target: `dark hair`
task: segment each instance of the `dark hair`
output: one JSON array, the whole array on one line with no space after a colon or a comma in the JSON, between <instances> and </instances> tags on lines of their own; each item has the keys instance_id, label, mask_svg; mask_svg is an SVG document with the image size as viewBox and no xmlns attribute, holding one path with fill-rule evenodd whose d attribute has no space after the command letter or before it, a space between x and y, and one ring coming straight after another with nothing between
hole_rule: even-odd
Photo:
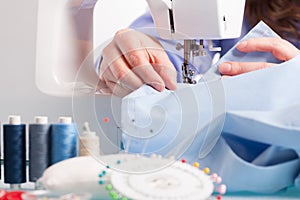
<instances>
[{"instance_id":1,"label":"dark hair","mask_svg":"<svg viewBox=\"0 0 300 200\"><path fill-rule=\"evenodd\" d=\"M261 20L262 20L283 38L290 38L300 40L300 0L246 0L246 7L245 11L246 17L249 23L253 26Z\"/></svg>"}]
</instances>

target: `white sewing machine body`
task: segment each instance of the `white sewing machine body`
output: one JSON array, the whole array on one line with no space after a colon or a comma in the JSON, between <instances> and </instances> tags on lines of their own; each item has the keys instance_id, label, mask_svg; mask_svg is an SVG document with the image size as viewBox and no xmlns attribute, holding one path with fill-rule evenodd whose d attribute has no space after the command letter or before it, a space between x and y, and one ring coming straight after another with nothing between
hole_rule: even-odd
<instances>
[{"instance_id":1,"label":"white sewing machine body","mask_svg":"<svg viewBox=\"0 0 300 200\"><path fill-rule=\"evenodd\" d=\"M208 40L208 47L209 51L221 51L221 47L213 47L211 40L222 39L236 38L240 36L241 32L245 2L245 0L229 0L225 1L221 0L189 0L185 1L177 0L147 0L150 8L153 19L159 35L164 39L175 40L184 40L184 44L178 44L176 47L177 50L184 49L183 57L184 56L182 67L182 79L184 83L194 84L199 81L194 69L189 65L194 56L204 56L208 54L205 49L203 40Z\"/></svg>"},{"instance_id":2,"label":"white sewing machine body","mask_svg":"<svg viewBox=\"0 0 300 200\"><path fill-rule=\"evenodd\" d=\"M211 40L216 39L221 39L236 38L240 36L244 12L245 0L184 0L186 1L178 0L147 0L159 34L163 39L207 39Z\"/></svg>"},{"instance_id":3,"label":"white sewing machine body","mask_svg":"<svg viewBox=\"0 0 300 200\"><path fill-rule=\"evenodd\" d=\"M105 30L112 29L106 19L114 13L124 8L123 3L115 1L114 12L106 12L102 10L102 16L97 15L100 6L94 10L93 6L89 7L78 14L75 18L72 16L75 10L72 5L73 0L55 1L42 0L39 4L36 59L36 85L44 93L56 96L67 96L72 95L74 84L81 87L85 91L91 89L91 85L97 84L97 76L92 66L83 69L81 65L77 60L84 59L84 55L79 55L88 49L94 50L94 54L97 54L96 49L98 45L104 46L103 41L100 45L97 38L105 38L105 34L110 32L112 38L114 31ZM245 0L188 0L184 1L180 0L147 0L148 6L150 10L160 37L172 40L182 39L187 40L208 40L234 38L240 36L244 12ZM195 56L195 51L200 51L201 56L202 46L190 44L184 52L192 51L192 56ZM126 28L122 22L125 15L132 16L131 22L135 18L131 12L124 11L124 16L121 14L111 20L121 19L121 26L117 29ZM138 5L140 6L139 11L136 11L136 17L140 15L144 11L140 8L146 4L146 2L136 1L132 7L138 9ZM94 48L92 47L83 46L84 50L79 50L81 40L86 40L86 43L94 44ZM90 3L94 5L97 0L85 0L81 5ZM76 76L76 70L81 67L82 68L80 76ZM89 58L92 62L96 60L98 55L94 57L90 54ZM101 28L97 29L98 23L102 26L105 25L105 29ZM87 24L86 20L92 20L96 21ZM58 17L53 18L53 13L57 13ZM101 3L102 7L106 6L105 1ZM74 79L77 79L78 84L74 83ZM81 31L86 29L85 33L77 33L85 31ZM84 87L85 82L89 87ZM103 25L102 20L106 21ZM188 61L189 57L184 59Z\"/></svg>"}]
</instances>

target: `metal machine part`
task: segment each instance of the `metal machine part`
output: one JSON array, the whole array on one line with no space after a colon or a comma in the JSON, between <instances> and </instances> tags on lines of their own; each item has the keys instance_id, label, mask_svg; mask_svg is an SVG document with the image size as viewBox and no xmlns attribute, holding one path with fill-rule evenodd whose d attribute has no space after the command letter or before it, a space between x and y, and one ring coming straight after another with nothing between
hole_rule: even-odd
<instances>
[{"instance_id":1,"label":"metal machine part","mask_svg":"<svg viewBox=\"0 0 300 200\"><path fill-rule=\"evenodd\" d=\"M195 72L190 66L190 61L194 59L192 58L195 56L206 56L207 54L206 49L205 51L203 40L198 40L200 41L194 40L184 40L184 45L182 45L179 43L177 44L176 49L179 50L183 48L184 52L184 60L182 66L182 77L183 83L195 84L196 82L193 78Z\"/></svg>"},{"instance_id":2,"label":"metal machine part","mask_svg":"<svg viewBox=\"0 0 300 200\"><path fill-rule=\"evenodd\" d=\"M245 0L188 0L184 1L180 0L147 0L154 22L159 34L163 39L176 40L183 40L183 45L179 43L176 47L178 50L183 48L184 52L183 58L182 73L183 82L192 84L197 82L193 78L196 74L191 66L191 62L195 56L206 56L207 54L206 50L213 51L220 51L221 47L212 47L212 40L235 38L240 36L244 12ZM207 49L204 45L204 40L207 40L208 45Z\"/></svg>"},{"instance_id":3,"label":"metal machine part","mask_svg":"<svg viewBox=\"0 0 300 200\"><path fill-rule=\"evenodd\" d=\"M198 40L192 39L190 40L184 40L184 45L183 45L179 43L176 45L176 49L179 50L183 48L184 52L184 57L182 67L182 79L183 83L195 84L198 81L194 78L195 74L195 70L194 72L192 65L191 67L191 62L193 61L195 56L207 56L207 52L204 45L204 41L202 40ZM221 51L221 47L214 47L212 46L212 42L210 39L208 42L208 50L211 51Z\"/></svg>"}]
</instances>

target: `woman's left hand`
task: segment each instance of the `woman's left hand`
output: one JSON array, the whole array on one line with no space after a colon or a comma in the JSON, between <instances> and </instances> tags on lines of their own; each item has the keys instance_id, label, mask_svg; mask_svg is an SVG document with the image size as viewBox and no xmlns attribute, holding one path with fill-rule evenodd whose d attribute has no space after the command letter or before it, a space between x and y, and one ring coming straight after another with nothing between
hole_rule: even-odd
<instances>
[{"instance_id":1,"label":"woman's left hand","mask_svg":"<svg viewBox=\"0 0 300 200\"><path fill-rule=\"evenodd\" d=\"M237 49L242 52L256 52L254 51L263 52L270 52L279 60L283 61L287 61L295 57L300 54L300 50L296 48L293 44L283 39L279 38L269 38L265 37L263 38L254 38L241 42L237 45ZM224 62L219 65L219 72L223 75L230 75L228 76L236 75L261 69L276 65L275 63L257 62Z\"/></svg>"}]
</instances>

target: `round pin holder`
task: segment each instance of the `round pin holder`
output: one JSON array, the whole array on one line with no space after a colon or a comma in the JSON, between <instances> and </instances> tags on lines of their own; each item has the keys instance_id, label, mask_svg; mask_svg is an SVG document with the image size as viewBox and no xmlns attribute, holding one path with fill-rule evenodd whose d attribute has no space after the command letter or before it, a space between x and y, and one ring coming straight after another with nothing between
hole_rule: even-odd
<instances>
[{"instance_id":1,"label":"round pin holder","mask_svg":"<svg viewBox=\"0 0 300 200\"><path fill-rule=\"evenodd\" d=\"M146 200L155 199L197 199L202 200L207 199L212 196L215 187L214 182L217 182L204 170L200 170L197 166L188 164L184 162L177 161L170 159L163 158L159 156L146 157L137 155L128 155L110 156L110 165L106 165L107 170L102 170L98 177L100 177L99 184L106 189L111 199L142 199ZM107 181L107 176L109 176L109 181ZM162 167L162 163L166 164Z\"/></svg>"},{"instance_id":2,"label":"round pin holder","mask_svg":"<svg viewBox=\"0 0 300 200\"><path fill-rule=\"evenodd\" d=\"M197 196L199 200L206 199L212 195L213 189L213 184L209 177L202 172L186 164L174 163L175 164L162 170L154 173L147 173L142 175L138 174L134 175L125 174L119 175L113 173L111 178L111 182L113 186L121 195L135 199L195 199Z\"/></svg>"}]
</instances>

